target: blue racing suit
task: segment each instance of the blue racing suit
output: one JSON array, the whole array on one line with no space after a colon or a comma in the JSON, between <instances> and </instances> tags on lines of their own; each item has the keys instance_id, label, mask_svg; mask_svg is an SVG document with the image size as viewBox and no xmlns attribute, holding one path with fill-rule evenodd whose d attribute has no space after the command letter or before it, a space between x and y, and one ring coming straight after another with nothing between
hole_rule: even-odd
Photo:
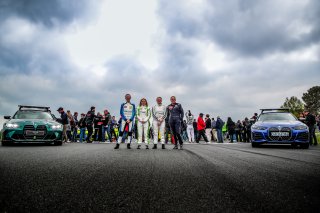
<instances>
[{"instance_id":1,"label":"blue racing suit","mask_svg":"<svg viewBox=\"0 0 320 213\"><path fill-rule=\"evenodd\" d=\"M132 128L134 124L134 120L136 112L136 110L135 105L129 102L125 103L123 103L120 108L121 122L119 130L119 137L117 143L119 144L126 139L124 138L126 137L122 137L124 133L126 130L127 128L128 136L128 143L131 143L132 135ZM127 120L130 120L130 124L126 123Z\"/></svg>"}]
</instances>

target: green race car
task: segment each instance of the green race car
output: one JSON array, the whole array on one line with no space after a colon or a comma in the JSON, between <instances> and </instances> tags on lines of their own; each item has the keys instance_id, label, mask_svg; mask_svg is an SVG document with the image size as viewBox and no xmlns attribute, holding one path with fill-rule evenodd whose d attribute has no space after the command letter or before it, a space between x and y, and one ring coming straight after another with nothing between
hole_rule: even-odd
<instances>
[{"instance_id":1,"label":"green race car","mask_svg":"<svg viewBox=\"0 0 320 213\"><path fill-rule=\"evenodd\" d=\"M19 105L19 110L15 113L13 117L9 116L4 116L4 118L8 120L4 125L1 131L1 141L3 146L9 145L15 143L45 143L57 145L62 145L62 125L56 121L54 116L52 115L49 107L27 106Z\"/></svg>"}]
</instances>

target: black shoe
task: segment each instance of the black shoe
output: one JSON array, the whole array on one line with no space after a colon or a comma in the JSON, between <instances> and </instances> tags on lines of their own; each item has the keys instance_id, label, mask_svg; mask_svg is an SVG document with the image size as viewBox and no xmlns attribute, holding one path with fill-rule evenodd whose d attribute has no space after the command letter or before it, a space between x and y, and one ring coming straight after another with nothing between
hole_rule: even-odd
<instances>
[{"instance_id":1,"label":"black shoe","mask_svg":"<svg viewBox=\"0 0 320 213\"><path fill-rule=\"evenodd\" d=\"M178 146L176 144L173 149L178 149Z\"/></svg>"},{"instance_id":2,"label":"black shoe","mask_svg":"<svg viewBox=\"0 0 320 213\"><path fill-rule=\"evenodd\" d=\"M130 144L127 144L127 149L131 149Z\"/></svg>"},{"instance_id":3,"label":"black shoe","mask_svg":"<svg viewBox=\"0 0 320 213\"><path fill-rule=\"evenodd\" d=\"M146 145L146 149L149 149L148 145Z\"/></svg>"},{"instance_id":4,"label":"black shoe","mask_svg":"<svg viewBox=\"0 0 320 213\"><path fill-rule=\"evenodd\" d=\"M155 143L152 149L157 149L157 145Z\"/></svg>"},{"instance_id":5,"label":"black shoe","mask_svg":"<svg viewBox=\"0 0 320 213\"><path fill-rule=\"evenodd\" d=\"M183 145L180 145L180 150L183 150Z\"/></svg>"},{"instance_id":6,"label":"black shoe","mask_svg":"<svg viewBox=\"0 0 320 213\"><path fill-rule=\"evenodd\" d=\"M140 149L141 145L138 145L137 149Z\"/></svg>"},{"instance_id":7,"label":"black shoe","mask_svg":"<svg viewBox=\"0 0 320 213\"><path fill-rule=\"evenodd\" d=\"M166 149L165 146L165 144L162 144L162 149Z\"/></svg>"},{"instance_id":8,"label":"black shoe","mask_svg":"<svg viewBox=\"0 0 320 213\"><path fill-rule=\"evenodd\" d=\"M118 142L114 148L115 149L119 149L119 145Z\"/></svg>"}]
</instances>

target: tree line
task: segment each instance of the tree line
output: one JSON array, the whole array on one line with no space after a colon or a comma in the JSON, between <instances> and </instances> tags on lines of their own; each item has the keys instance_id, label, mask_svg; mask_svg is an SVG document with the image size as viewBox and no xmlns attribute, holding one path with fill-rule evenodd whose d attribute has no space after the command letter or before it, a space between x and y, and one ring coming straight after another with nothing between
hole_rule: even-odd
<instances>
[{"instance_id":1,"label":"tree line","mask_svg":"<svg viewBox=\"0 0 320 213\"><path fill-rule=\"evenodd\" d=\"M303 93L302 98L302 100L301 100L295 96L290 97L287 97L281 108L289 108L290 112L294 114L295 116L299 117L299 116L302 112L306 110L314 114L319 114L320 110L320 86L314 86L309 89L308 89L306 93Z\"/></svg>"}]
</instances>

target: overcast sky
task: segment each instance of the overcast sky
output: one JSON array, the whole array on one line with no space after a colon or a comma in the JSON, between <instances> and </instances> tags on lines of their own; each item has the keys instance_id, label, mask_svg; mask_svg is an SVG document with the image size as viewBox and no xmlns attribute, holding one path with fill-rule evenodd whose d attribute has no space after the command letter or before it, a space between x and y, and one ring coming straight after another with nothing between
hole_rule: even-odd
<instances>
[{"instance_id":1,"label":"overcast sky","mask_svg":"<svg viewBox=\"0 0 320 213\"><path fill-rule=\"evenodd\" d=\"M124 101L125 93L131 93L135 104L143 97L147 97L150 105L154 105L156 96L163 96L165 104L169 104L169 97L175 95L186 111L190 108L195 115L201 112L224 117L231 116L235 121L251 115L264 107L279 107L284 101L286 97L295 96L299 97L311 87L320 83L320 0L236 0L232 1L212 0L134 0L0 0L0 115L11 115L16 111L19 104L26 104L51 106L54 111L60 106L72 111L85 112L93 105L97 107L97 111L109 110L118 117L120 104Z\"/></svg>"}]
</instances>

